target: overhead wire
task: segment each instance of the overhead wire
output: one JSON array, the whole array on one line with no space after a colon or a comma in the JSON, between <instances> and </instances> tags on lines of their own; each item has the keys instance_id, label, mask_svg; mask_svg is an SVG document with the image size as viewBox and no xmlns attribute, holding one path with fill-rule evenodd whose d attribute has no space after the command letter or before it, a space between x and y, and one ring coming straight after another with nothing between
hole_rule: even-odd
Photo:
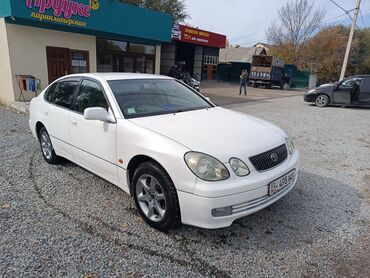
<instances>
[{"instance_id":1,"label":"overhead wire","mask_svg":"<svg viewBox=\"0 0 370 278\"><path fill-rule=\"evenodd\" d=\"M353 20L353 19L350 13L351 12L356 10L356 7L355 9L347 10L340 5L335 1L333 0L328 0L331 2L340 9L346 13L351 20ZM357 29L360 29L357 24L356 22L356 25Z\"/></svg>"},{"instance_id":2,"label":"overhead wire","mask_svg":"<svg viewBox=\"0 0 370 278\"><path fill-rule=\"evenodd\" d=\"M349 13L355 9L350 10L346 10L342 7L338 5L335 1L331 0L328 0L332 2L342 10L344 11L344 13L330 18L326 19L322 22L323 24L329 22L334 21L334 20L345 16L349 16L349 17L352 21L352 18ZM258 43L259 42L263 43L267 41L266 38L262 38L260 39L259 39L251 41L238 43L233 43L236 45L246 45L254 43Z\"/></svg>"}]
</instances>

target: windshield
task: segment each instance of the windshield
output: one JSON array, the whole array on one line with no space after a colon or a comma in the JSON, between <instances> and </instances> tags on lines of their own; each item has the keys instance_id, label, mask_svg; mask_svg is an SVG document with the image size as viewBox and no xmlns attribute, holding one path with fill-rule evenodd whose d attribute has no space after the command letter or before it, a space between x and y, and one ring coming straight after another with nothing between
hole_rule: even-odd
<instances>
[{"instance_id":1,"label":"windshield","mask_svg":"<svg viewBox=\"0 0 370 278\"><path fill-rule=\"evenodd\" d=\"M137 79L135 80L116 80L108 82L117 101L122 111L126 118L150 116L188 111L209 108L213 106L199 95L187 87L175 80L147 79Z\"/></svg>"}]
</instances>

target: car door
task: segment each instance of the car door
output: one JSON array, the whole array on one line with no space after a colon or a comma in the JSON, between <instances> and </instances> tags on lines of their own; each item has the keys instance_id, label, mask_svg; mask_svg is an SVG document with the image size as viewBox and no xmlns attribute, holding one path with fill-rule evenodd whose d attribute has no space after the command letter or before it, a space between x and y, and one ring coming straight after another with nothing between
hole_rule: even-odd
<instances>
[{"instance_id":1,"label":"car door","mask_svg":"<svg viewBox=\"0 0 370 278\"><path fill-rule=\"evenodd\" d=\"M69 129L69 111L72 101L74 93L81 79L79 78L73 78L69 79L67 78L53 84L50 88L45 96L45 100L50 103L45 107L45 111L42 111L46 118L45 124L53 145L56 154L71 159L73 158L70 146Z\"/></svg>"},{"instance_id":2,"label":"car door","mask_svg":"<svg viewBox=\"0 0 370 278\"><path fill-rule=\"evenodd\" d=\"M370 76L368 77L364 77L361 83L359 90L359 103L362 105L370 105Z\"/></svg>"},{"instance_id":3,"label":"car door","mask_svg":"<svg viewBox=\"0 0 370 278\"><path fill-rule=\"evenodd\" d=\"M76 162L84 166L109 180L114 181L118 180L116 157L116 123L111 123L95 120L86 120L83 113L86 108L95 107L101 107L112 113L103 88L98 81L91 79L83 79L74 98L69 120L70 134L70 138L73 154Z\"/></svg>"},{"instance_id":4,"label":"car door","mask_svg":"<svg viewBox=\"0 0 370 278\"><path fill-rule=\"evenodd\" d=\"M356 82L361 81L361 78L357 77L353 77L343 81L337 85L334 89L333 94L333 102L337 104L350 104L351 102L351 93L353 86Z\"/></svg>"},{"instance_id":5,"label":"car door","mask_svg":"<svg viewBox=\"0 0 370 278\"><path fill-rule=\"evenodd\" d=\"M353 83L346 83L342 83L335 87L333 91L333 103L338 104L349 104L351 99L351 93L352 85L349 85Z\"/></svg>"}]
</instances>

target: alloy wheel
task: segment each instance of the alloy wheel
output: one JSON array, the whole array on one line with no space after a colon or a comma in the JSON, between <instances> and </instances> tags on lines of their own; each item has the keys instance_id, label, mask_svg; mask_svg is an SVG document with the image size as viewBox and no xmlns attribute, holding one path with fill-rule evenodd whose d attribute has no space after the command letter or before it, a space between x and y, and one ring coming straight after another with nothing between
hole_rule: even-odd
<instances>
[{"instance_id":1,"label":"alloy wheel","mask_svg":"<svg viewBox=\"0 0 370 278\"><path fill-rule=\"evenodd\" d=\"M52 152L53 150L51 142L49 137L47 133L45 131L41 133L41 135L40 139L41 143L42 151L44 155L47 160L51 160L52 158Z\"/></svg>"},{"instance_id":2,"label":"alloy wheel","mask_svg":"<svg viewBox=\"0 0 370 278\"><path fill-rule=\"evenodd\" d=\"M317 97L316 101L316 105L321 106L325 106L327 103L327 97L323 95L321 95Z\"/></svg>"},{"instance_id":3,"label":"alloy wheel","mask_svg":"<svg viewBox=\"0 0 370 278\"><path fill-rule=\"evenodd\" d=\"M154 222L158 222L162 221L166 214L166 199L162 185L152 176L147 174L143 174L137 181L136 188L136 197L140 207L145 216L149 219Z\"/></svg>"}]
</instances>

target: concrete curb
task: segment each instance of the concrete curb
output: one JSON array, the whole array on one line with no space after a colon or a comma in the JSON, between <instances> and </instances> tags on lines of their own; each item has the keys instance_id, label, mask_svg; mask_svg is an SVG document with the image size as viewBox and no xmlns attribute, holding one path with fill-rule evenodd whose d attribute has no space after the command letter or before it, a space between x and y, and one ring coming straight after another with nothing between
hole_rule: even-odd
<instances>
[{"instance_id":1,"label":"concrete curb","mask_svg":"<svg viewBox=\"0 0 370 278\"><path fill-rule=\"evenodd\" d=\"M11 102L8 106L13 109L23 113L29 114L29 104L31 103L27 102Z\"/></svg>"}]
</instances>

